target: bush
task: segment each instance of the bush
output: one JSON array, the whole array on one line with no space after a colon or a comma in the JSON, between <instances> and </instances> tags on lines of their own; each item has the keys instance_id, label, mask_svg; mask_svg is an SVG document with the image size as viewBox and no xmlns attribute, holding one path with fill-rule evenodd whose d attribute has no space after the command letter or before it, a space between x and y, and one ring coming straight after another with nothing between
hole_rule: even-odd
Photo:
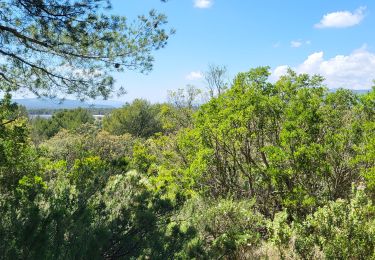
<instances>
[{"instance_id":1,"label":"bush","mask_svg":"<svg viewBox=\"0 0 375 260\"><path fill-rule=\"evenodd\" d=\"M255 210L253 201L245 200L238 201L231 199L223 199L216 201L209 201L196 198L187 203L182 215L184 219L189 219L189 225L193 226L197 231L203 248L204 255L194 256L198 258L207 257L211 259L225 258L236 259L243 257L246 255L250 257L261 244L262 239L266 233L266 225L263 216Z\"/></svg>"},{"instance_id":2,"label":"bush","mask_svg":"<svg viewBox=\"0 0 375 260\"><path fill-rule=\"evenodd\" d=\"M320 208L313 214L307 216L306 220L301 223L296 223L288 224L286 214L282 213L276 217L271 226L272 237L271 241L278 247L280 256L285 255L285 252L292 251L297 254L303 259L373 259L375 256L375 208L371 201L363 190L359 189L354 192L353 196L349 201L341 200L332 201Z\"/></svg>"}]
</instances>

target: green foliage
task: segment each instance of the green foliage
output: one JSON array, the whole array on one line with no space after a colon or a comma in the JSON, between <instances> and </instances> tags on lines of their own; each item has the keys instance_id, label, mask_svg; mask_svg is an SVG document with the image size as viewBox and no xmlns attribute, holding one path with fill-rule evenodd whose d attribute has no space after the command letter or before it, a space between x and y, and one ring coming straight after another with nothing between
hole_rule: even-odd
<instances>
[{"instance_id":1,"label":"green foliage","mask_svg":"<svg viewBox=\"0 0 375 260\"><path fill-rule=\"evenodd\" d=\"M46 168L50 180L45 182L39 177L30 178L24 177L20 180L14 200L1 201L3 218L0 232L3 243L0 249L2 255L8 258L43 258L64 259L94 257L119 258L146 257L156 259L164 259L178 253L184 243L190 239L195 233L191 230L182 230L177 224L172 222L170 217L174 209L170 201L162 198L149 190L147 182L141 175L134 171L117 175L111 167L97 157L89 157L81 160L77 160L71 169L67 169L65 163L49 164Z\"/></svg>"},{"instance_id":2,"label":"green foliage","mask_svg":"<svg viewBox=\"0 0 375 260\"><path fill-rule=\"evenodd\" d=\"M20 114L18 106L10 101L12 96L6 95L4 99L0 103L0 189L1 193L6 193L14 191L14 189L23 175L30 174L38 167L38 163L35 160L37 157L36 153L29 147L29 142L27 122L26 118L21 116Z\"/></svg>"},{"instance_id":3,"label":"green foliage","mask_svg":"<svg viewBox=\"0 0 375 260\"><path fill-rule=\"evenodd\" d=\"M73 130L77 130L81 128L85 124L94 124L94 119L88 110L80 108L70 110L66 109L53 114L52 119L46 119L39 117L32 120L32 134L34 142L38 143L43 140L48 139L52 137L56 134L62 129Z\"/></svg>"},{"instance_id":4,"label":"green foliage","mask_svg":"<svg viewBox=\"0 0 375 260\"><path fill-rule=\"evenodd\" d=\"M355 147L364 143L363 124L364 111L357 108L366 104L350 91L340 90L330 94L322 85L322 78L318 76L298 75L291 71L274 84L268 82L269 71L267 67L262 67L237 75L231 88L216 98L212 98L208 103L202 106L196 114L195 129L202 143L199 148L207 158L198 157L202 154L196 151L196 161L206 161L207 168L202 170L201 174L206 180L207 189L213 197L230 196L256 198L263 213L272 216L277 211L285 207L296 219L312 212L319 206L330 200L347 197L350 191L352 182L360 182L359 164L351 163L356 156Z\"/></svg>"},{"instance_id":5,"label":"green foliage","mask_svg":"<svg viewBox=\"0 0 375 260\"><path fill-rule=\"evenodd\" d=\"M187 129L181 129L176 135L158 135L143 142L137 141L133 148L133 155L131 163L131 167L143 172L147 173L149 179L156 191L161 190L165 191L167 196L171 199L179 199L181 200L189 198L197 194L202 186L199 182L202 168L205 168L205 161L196 161L196 152L198 149L199 141L193 130ZM200 150L199 154L204 154Z\"/></svg>"},{"instance_id":6,"label":"green foliage","mask_svg":"<svg viewBox=\"0 0 375 260\"><path fill-rule=\"evenodd\" d=\"M43 179L40 175L40 164L37 153L31 148L28 134L27 119L23 117L17 105L11 102L11 96L6 94L4 98L0 103L0 204L0 214L2 217L0 224L0 238L3 242L0 246L0 256L7 258L11 258L16 254L17 248L23 248L27 249L34 239L39 239L37 229L40 220L38 212L39 210L35 202L45 191L47 187ZM25 253L22 258L26 258Z\"/></svg>"},{"instance_id":7,"label":"green foliage","mask_svg":"<svg viewBox=\"0 0 375 260\"><path fill-rule=\"evenodd\" d=\"M366 195L362 189L355 191L350 201L339 200L330 202L323 207L318 209L314 214L308 216L302 224L296 224L293 229L295 249L302 258L312 258L319 253L326 259L371 259L375 257L375 207Z\"/></svg>"},{"instance_id":8,"label":"green foliage","mask_svg":"<svg viewBox=\"0 0 375 260\"><path fill-rule=\"evenodd\" d=\"M189 84L185 89L179 89L175 91L169 91L168 96L168 103L163 105L161 109L160 117L163 124L163 128L168 132L175 132L183 128L188 128L193 126L193 113L197 110L202 92L201 90Z\"/></svg>"},{"instance_id":9,"label":"green foliage","mask_svg":"<svg viewBox=\"0 0 375 260\"><path fill-rule=\"evenodd\" d=\"M359 123L363 124L362 125L362 129L364 137L364 142L360 145L356 147L358 154L354 162L359 163L361 168L361 172L366 181L366 186L371 195L372 199L375 199L375 87L373 87L371 92L366 95L361 96L361 105L358 109L364 114Z\"/></svg>"},{"instance_id":10,"label":"green foliage","mask_svg":"<svg viewBox=\"0 0 375 260\"><path fill-rule=\"evenodd\" d=\"M270 237L271 237L270 241L276 245L280 251L281 255L282 253L282 249L281 251L282 246L287 245L291 239L292 235L292 228L289 226L288 221L288 215L286 211L281 211L275 214L274 220L269 222L269 226L268 228L270 231Z\"/></svg>"},{"instance_id":11,"label":"green foliage","mask_svg":"<svg viewBox=\"0 0 375 260\"><path fill-rule=\"evenodd\" d=\"M160 111L160 105L151 105L148 101L140 99L136 99L130 104L125 105L123 108L112 111L110 115L105 117L103 120L103 129L107 131L112 134L119 135L123 134L128 133L136 137L141 137L146 138L151 136L154 134L162 131L161 123L158 115Z\"/></svg>"},{"instance_id":12,"label":"green foliage","mask_svg":"<svg viewBox=\"0 0 375 260\"><path fill-rule=\"evenodd\" d=\"M80 108L69 110L65 110L55 113L52 117L52 121L53 121L61 128L67 129L70 130L76 130L81 127L82 127L82 124L89 123L93 123L94 119L92 115L90 114L88 110Z\"/></svg>"},{"instance_id":13,"label":"green foliage","mask_svg":"<svg viewBox=\"0 0 375 260\"><path fill-rule=\"evenodd\" d=\"M173 92L174 103L155 105L143 100L137 100L106 117L103 130L93 122L91 115L85 110L61 111L48 121L36 121L30 127L21 109L12 102L8 93L0 103L0 238L0 255L6 259L266 259L375 259L375 173L375 138L374 89L367 94L359 96L348 90L328 91L322 84L322 78L318 76L298 75L291 70L276 83L268 82L269 71L268 67L260 67L238 75L229 89L220 88L220 93L199 108L194 103L199 92L194 88ZM31 145L29 127L38 138L53 130L49 140L39 139L36 147ZM43 129L36 134L35 129Z\"/></svg>"},{"instance_id":14,"label":"green foliage","mask_svg":"<svg viewBox=\"0 0 375 260\"><path fill-rule=\"evenodd\" d=\"M148 172L150 168L156 161L156 157L149 150L148 144L153 145L152 141L147 140L147 143L143 144L139 142L136 142L133 148L133 157L132 164L134 168L142 172Z\"/></svg>"},{"instance_id":15,"label":"green foliage","mask_svg":"<svg viewBox=\"0 0 375 260\"><path fill-rule=\"evenodd\" d=\"M130 172L123 176L115 176L109 180L102 196L98 198L94 205L101 208L96 221L105 226L105 230L109 231L111 235L110 239L105 246L105 251L104 256L111 258L123 257L128 258L140 256L148 257L154 259L165 259L165 257L172 257L174 253L179 250L179 244L185 240L189 235L185 237L184 232L180 230L178 226L170 222L167 217L173 208L169 201L159 198L146 189L146 184L137 172Z\"/></svg>"},{"instance_id":16,"label":"green foliage","mask_svg":"<svg viewBox=\"0 0 375 260\"><path fill-rule=\"evenodd\" d=\"M56 135L39 146L44 152L46 157L54 161L65 160L69 168L73 166L75 160L84 158L90 156L98 157L115 167L126 169L133 153L133 144L135 140L132 136L128 135L118 136L111 135L104 131L100 131L94 127L87 127L82 131L73 131L62 130Z\"/></svg>"},{"instance_id":17,"label":"green foliage","mask_svg":"<svg viewBox=\"0 0 375 260\"><path fill-rule=\"evenodd\" d=\"M115 71L120 72L126 69L137 70L142 72L151 70L153 62L152 52L165 46L170 35L174 32L166 30L165 25L167 21L166 16L153 10L147 15L140 15L136 21L128 22L126 17L110 14L107 10L111 8L110 1L104 0L54 0L46 2L42 1L14 0L0 0L1 15L0 38L3 39L0 49L1 62L0 67L0 90L10 90L27 89L38 95L55 96L59 93L76 95L82 99L89 97L94 98L98 96L108 97L113 90L113 79L110 74Z\"/></svg>"},{"instance_id":18,"label":"green foliage","mask_svg":"<svg viewBox=\"0 0 375 260\"><path fill-rule=\"evenodd\" d=\"M262 237L266 235L266 225L263 216L257 212L254 206L254 201L238 201L231 199L225 199L212 201L208 201L203 198L197 198L187 201L180 217L186 220L186 225L192 226L197 230L198 234L199 247L195 247L190 253L191 257L199 259L205 258L210 259L224 258L227 259L236 259L254 254L256 250L260 247Z\"/></svg>"}]
</instances>

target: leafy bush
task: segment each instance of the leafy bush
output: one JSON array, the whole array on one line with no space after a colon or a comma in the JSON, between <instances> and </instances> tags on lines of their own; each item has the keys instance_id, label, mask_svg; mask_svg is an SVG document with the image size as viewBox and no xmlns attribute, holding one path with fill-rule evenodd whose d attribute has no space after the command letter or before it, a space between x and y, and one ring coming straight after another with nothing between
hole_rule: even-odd
<instances>
[{"instance_id":1,"label":"leafy bush","mask_svg":"<svg viewBox=\"0 0 375 260\"><path fill-rule=\"evenodd\" d=\"M372 202L362 189L357 189L354 193L352 198L348 201L340 199L328 203L324 206L319 208L315 213L308 215L302 223L295 222L290 224L287 220L287 215L285 212L278 214L270 226L271 234L272 232L271 240L277 247L281 256L288 254L297 254L300 258L305 259L373 259L375 256L375 208Z\"/></svg>"},{"instance_id":2,"label":"leafy bush","mask_svg":"<svg viewBox=\"0 0 375 260\"><path fill-rule=\"evenodd\" d=\"M207 257L210 259L224 258L235 259L245 255L252 255L261 244L262 239L266 234L266 224L265 220L261 214L257 212L254 206L254 201L226 199L216 200L212 201L201 198L194 198L186 204L182 214L180 217L187 220L188 224L198 231L198 237L204 253L198 251L196 257Z\"/></svg>"},{"instance_id":3,"label":"leafy bush","mask_svg":"<svg viewBox=\"0 0 375 260\"><path fill-rule=\"evenodd\" d=\"M103 129L107 131L112 134L118 135L122 135L127 133L132 135L136 137L141 137L145 138L149 137L158 132L162 132L162 124L159 118L160 106L158 105L151 105L148 101L140 99L136 99L130 104L128 104L123 107L119 109L114 110L108 115L103 119Z\"/></svg>"}]
</instances>

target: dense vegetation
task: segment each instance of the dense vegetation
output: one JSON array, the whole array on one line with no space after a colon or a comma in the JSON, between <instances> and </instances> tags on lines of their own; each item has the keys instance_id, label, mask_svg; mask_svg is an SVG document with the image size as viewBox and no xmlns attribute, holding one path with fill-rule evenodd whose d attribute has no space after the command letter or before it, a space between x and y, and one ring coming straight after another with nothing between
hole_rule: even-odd
<instances>
[{"instance_id":1,"label":"dense vegetation","mask_svg":"<svg viewBox=\"0 0 375 260\"><path fill-rule=\"evenodd\" d=\"M32 135L35 141L38 139L43 139L50 138L57 134L61 129L75 130L83 126L81 124L90 123L94 123L94 117L88 112L90 111L80 108L72 110L63 110L56 113L52 115L51 119L40 118L42 117L37 117L32 120Z\"/></svg>"},{"instance_id":2,"label":"dense vegetation","mask_svg":"<svg viewBox=\"0 0 375 260\"><path fill-rule=\"evenodd\" d=\"M201 97L202 91L192 87L170 92L169 103L152 104L145 100L138 100L110 112L102 121L95 121L90 111L83 109L57 111L50 119L28 119L25 109L12 102L12 91L26 89L38 95L74 94L81 99L100 96L108 97L114 88L111 72L131 69L149 71L153 63L152 51L164 47L171 33L165 29L166 17L152 10L148 16L139 16L137 22L128 22L126 18L105 13L111 1L99 0L0 0L0 90L3 97L0 101L0 259L375 259L375 86L368 94L359 95L345 89L329 92L320 76L299 75L291 71L274 83L269 82L269 67L260 67L237 75L230 84L223 80L227 68L211 66L205 77L208 84L208 100Z\"/></svg>"},{"instance_id":3,"label":"dense vegetation","mask_svg":"<svg viewBox=\"0 0 375 260\"><path fill-rule=\"evenodd\" d=\"M52 124L61 124L53 136L34 131L27 118L21 116L18 107L6 96L1 104L0 153L0 209L2 218L0 224L0 254L6 258L34 258L43 259L100 258L203 259L207 258L244 259L270 258L305 259L369 259L375 257L375 88L367 94L361 96L343 88L332 93L322 86L322 78L317 76L298 75L291 71L273 84L268 81L269 69L261 67L237 75L230 86L199 107L192 105L201 93L193 88L171 92L170 103L153 105L143 100L137 100L109 114L102 125L94 122L83 109L64 111L54 115L48 124L36 126L48 132Z\"/></svg>"}]
</instances>

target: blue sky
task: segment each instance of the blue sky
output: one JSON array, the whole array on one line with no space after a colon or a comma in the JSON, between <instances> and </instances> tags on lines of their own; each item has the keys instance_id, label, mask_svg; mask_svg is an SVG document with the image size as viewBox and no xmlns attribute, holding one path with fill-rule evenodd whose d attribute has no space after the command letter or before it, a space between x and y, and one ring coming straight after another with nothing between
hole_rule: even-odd
<instances>
[{"instance_id":1,"label":"blue sky","mask_svg":"<svg viewBox=\"0 0 375 260\"><path fill-rule=\"evenodd\" d=\"M161 3L157 0L113 0L113 12L132 18L154 8L168 16L169 25L177 30L176 34L171 38L166 48L155 53L154 70L147 75L131 72L114 75L118 85L124 86L128 93L121 100L131 100L139 96L154 101L164 101L168 90L181 88L188 84L204 87L202 76L209 64L226 65L229 71L229 76L233 77L236 73L258 66L265 65L271 66L273 72L272 79L275 79L285 71L286 67L293 67L297 72L318 73L328 78L326 84L332 88L343 87L361 89L371 87L371 80L375 78L375 1L364 0L360 1L326 0L305 1L297 0L266 0L262 1L240 0L170 0L166 3Z\"/></svg>"},{"instance_id":2,"label":"blue sky","mask_svg":"<svg viewBox=\"0 0 375 260\"><path fill-rule=\"evenodd\" d=\"M112 100L123 103L139 98L144 98L154 102L164 102L167 98L168 91L191 85L204 89L205 85L203 78L204 73L210 64L225 65L228 69L228 80L232 79L236 74L258 66L270 66L272 74L269 80L274 81L290 67L299 73L320 74L326 78L325 84L331 88L370 89L375 78L375 1L367 0L316 0L312 1L290 0L177 0L170 0L166 3L156 0L112 0L113 8L111 12L128 17L129 21L141 14L147 14L149 10L154 9L168 16L169 26L176 29L176 34L171 37L165 49L154 52L155 61L153 71L146 75L137 72L129 71L114 74L117 87L123 86L129 93L120 97L113 96ZM21 98L26 96L16 94L15 98Z\"/></svg>"}]
</instances>

